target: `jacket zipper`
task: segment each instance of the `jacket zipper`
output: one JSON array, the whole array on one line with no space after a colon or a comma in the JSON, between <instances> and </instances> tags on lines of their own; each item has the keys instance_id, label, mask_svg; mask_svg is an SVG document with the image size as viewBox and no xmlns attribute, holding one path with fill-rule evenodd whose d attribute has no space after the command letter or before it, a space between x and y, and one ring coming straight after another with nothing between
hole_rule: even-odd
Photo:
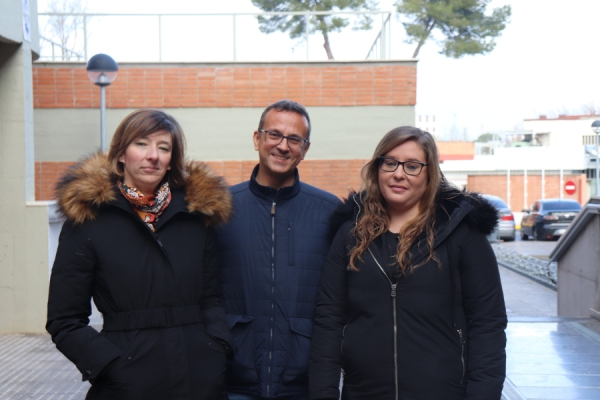
<instances>
[{"instance_id":1,"label":"jacket zipper","mask_svg":"<svg viewBox=\"0 0 600 400\"><path fill-rule=\"evenodd\" d=\"M393 310L393 325L394 347L394 366L395 374L394 378L395 388L395 400L398 400L399 396L398 368L398 362L397 339L397 306L396 304L397 284L394 284L379 263L373 254L369 247L367 248L373 259L381 271L389 282L391 286L391 295Z\"/></svg>"},{"instance_id":2,"label":"jacket zipper","mask_svg":"<svg viewBox=\"0 0 600 400\"><path fill-rule=\"evenodd\" d=\"M465 345L465 341L463 336L462 329L457 329L461 345L461 356L462 370L462 374L460 383L463 384L466 373L466 368L464 356Z\"/></svg>"},{"instance_id":3,"label":"jacket zipper","mask_svg":"<svg viewBox=\"0 0 600 400\"><path fill-rule=\"evenodd\" d=\"M345 325L343 328L341 345L340 350L341 354L342 364L343 366L343 346L345 335L345 331L347 326ZM341 370L342 374L342 380L344 376L345 378L345 372L342 366Z\"/></svg>"},{"instance_id":4,"label":"jacket zipper","mask_svg":"<svg viewBox=\"0 0 600 400\"><path fill-rule=\"evenodd\" d=\"M276 203L277 202L273 201L271 208L272 242L271 255L271 277L272 281L271 290L271 316L270 320L269 343L269 364L268 371L269 379L267 385L267 396L265 397L270 397L270 392L271 372L273 359L272 355L273 349L273 336L274 314L274 300L275 278L275 223Z\"/></svg>"}]
</instances>

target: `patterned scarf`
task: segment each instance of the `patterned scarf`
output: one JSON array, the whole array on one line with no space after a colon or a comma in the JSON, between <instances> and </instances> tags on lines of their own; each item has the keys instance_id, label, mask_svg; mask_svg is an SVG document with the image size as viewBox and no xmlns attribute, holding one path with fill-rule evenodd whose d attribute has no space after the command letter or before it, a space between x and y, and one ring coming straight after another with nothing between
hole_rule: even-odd
<instances>
[{"instance_id":1,"label":"patterned scarf","mask_svg":"<svg viewBox=\"0 0 600 400\"><path fill-rule=\"evenodd\" d=\"M134 210L147 225L152 232L155 232L155 225L158 221L160 216L169 204L171 200L171 194L168 182L166 182L160 186L157 192L151 196L144 196L140 191L135 188L129 187L120 181L118 181L117 186L123 195L132 205Z\"/></svg>"}]
</instances>

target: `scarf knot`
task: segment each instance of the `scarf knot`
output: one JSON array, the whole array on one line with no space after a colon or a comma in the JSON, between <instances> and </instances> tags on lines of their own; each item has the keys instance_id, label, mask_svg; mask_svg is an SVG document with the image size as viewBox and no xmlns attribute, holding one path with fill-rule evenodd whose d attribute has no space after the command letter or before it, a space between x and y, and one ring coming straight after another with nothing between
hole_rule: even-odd
<instances>
[{"instance_id":1,"label":"scarf knot","mask_svg":"<svg viewBox=\"0 0 600 400\"><path fill-rule=\"evenodd\" d=\"M155 225L158 221L160 216L169 204L171 200L171 194L168 182L163 183L154 195L149 196L145 196L137 189L126 185L120 181L117 181L117 186L124 197L128 200L139 217L143 220L152 232L155 232Z\"/></svg>"}]
</instances>

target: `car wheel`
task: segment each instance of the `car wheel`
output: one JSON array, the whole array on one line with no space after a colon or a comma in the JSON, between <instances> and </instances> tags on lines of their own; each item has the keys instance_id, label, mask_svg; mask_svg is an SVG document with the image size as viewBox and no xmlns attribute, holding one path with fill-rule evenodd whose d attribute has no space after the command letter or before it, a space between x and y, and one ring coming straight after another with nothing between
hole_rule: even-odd
<instances>
[{"instance_id":1,"label":"car wheel","mask_svg":"<svg viewBox=\"0 0 600 400\"><path fill-rule=\"evenodd\" d=\"M505 238L501 238L506 242L514 241L516 239L513 237L503 237Z\"/></svg>"},{"instance_id":2,"label":"car wheel","mask_svg":"<svg viewBox=\"0 0 600 400\"><path fill-rule=\"evenodd\" d=\"M526 235L522 229L521 231L521 239L524 240L528 240L529 236L527 234Z\"/></svg>"}]
</instances>

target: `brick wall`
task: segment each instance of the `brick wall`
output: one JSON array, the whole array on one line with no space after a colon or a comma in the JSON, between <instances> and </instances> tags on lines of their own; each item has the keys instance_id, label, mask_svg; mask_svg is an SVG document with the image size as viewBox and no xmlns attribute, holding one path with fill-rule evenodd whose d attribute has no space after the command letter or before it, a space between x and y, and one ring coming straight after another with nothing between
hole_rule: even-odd
<instances>
[{"instance_id":1,"label":"brick wall","mask_svg":"<svg viewBox=\"0 0 600 400\"><path fill-rule=\"evenodd\" d=\"M47 200L52 200L54 188L59 179L63 176L66 170L76 162L35 162L35 195L36 201Z\"/></svg>"},{"instance_id":2,"label":"brick wall","mask_svg":"<svg viewBox=\"0 0 600 400\"><path fill-rule=\"evenodd\" d=\"M351 160L303 160L298 167L301 179L305 182L332 193L339 197L345 197L350 189L359 190L361 181L360 176L360 169L370 160L362 159L355 159ZM39 161L35 163L36 200L49 200L53 198L54 187L60 178L74 162L59 162ZM258 161L254 160L244 161L208 161L207 163L214 172L218 175L224 176L228 184L233 185L245 181L250 177L250 173ZM469 148L468 144L464 146L459 146L454 149L450 146L444 146L452 142L438 142L438 149L440 156L440 160L456 159L457 155L446 153L453 150ZM469 154L462 154L460 159L469 159ZM493 193L481 190L484 193Z\"/></svg>"},{"instance_id":3,"label":"brick wall","mask_svg":"<svg viewBox=\"0 0 600 400\"><path fill-rule=\"evenodd\" d=\"M284 98L292 99L306 106L355 106L416 105L416 62L366 62L338 63L253 64L235 63L223 65L199 64L120 64L118 78L106 89L106 104L107 108L252 107L265 107L275 101ZM88 78L84 63L34 63L33 72L34 108L99 108L99 90Z\"/></svg>"},{"instance_id":4,"label":"brick wall","mask_svg":"<svg viewBox=\"0 0 600 400\"><path fill-rule=\"evenodd\" d=\"M359 190L360 186L360 170L368 160L304 160L298 167L302 181L330 192L340 197L345 197L350 189ZM36 200L51 200L56 183L65 172L75 162L35 162L36 174L35 178L36 184ZM249 179L252 170L258 161L209 161L208 165L217 175L224 176L229 185L233 185Z\"/></svg>"},{"instance_id":5,"label":"brick wall","mask_svg":"<svg viewBox=\"0 0 600 400\"><path fill-rule=\"evenodd\" d=\"M304 160L299 166L299 171L302 181L328 191L339 197L346 197L350 189L359 190L361 185L360 172L362 168L368 160L355 159L351 160ZM75 162L36 162L36 200L52 200L55 184L65 172ZM524 204L524 194L523 175L511 175L511 198L510 205L512 210L516 212L528 207L534 201L542 197L540 175L527 175L528 184L527 189L528 193L527 204ZM229 185L234 185L248 179L257 161L253 160L244 161L212 161L206 162L216 175L224 176ZM506 190L506 175L469 175L467 179L467 189L481 193L495 195L507 201ZM563 181L572 180L577 184L577 192L573 195L567 195L563 190L563 198L570 198L578 201L583 205L587 198L585 175L563 175ZM560 198L560 175L545 175L545 198Z\"/></svg>"},{"instance_id":6,"label":"brick wall","mask_svg":"<svg viewBox=\"0 0 600 400\"><path fill-rule=\"evenodd\" d=\"M536 200L542 198L542 179L541 175L527 175L527 204L524 198L525 188L523 175L510 175L510 191L511 195L510 206L513 212L520 212L522 209L527 208ZM563 175L563 182L570 180L576 183L577 188L575 194L571 195L566 194L560 184L560 175L550 175L546 174L544 177L545 181L544 190L545 194L544 198L559 198L561 190L563 191L563 198L567 198L576 200L583 205L588 198L587 194L586 177L584 174L571 175ZM507 180L505 175L469 175L467 181L467 189L473 191L498 196L507 202Z\"/></svg>"},{"instance_id":7,"label":"brick wall","mask_svg":"<svg viewBox=\"0 0 600 400\"><path fill-rule=\"evenodd\" d=\"M449 160L473 160L475 152L475 142L462 142L456 141L448 142L438 141L436 142L438 149L440 161Z\"/></svg>"}]
</instances>

